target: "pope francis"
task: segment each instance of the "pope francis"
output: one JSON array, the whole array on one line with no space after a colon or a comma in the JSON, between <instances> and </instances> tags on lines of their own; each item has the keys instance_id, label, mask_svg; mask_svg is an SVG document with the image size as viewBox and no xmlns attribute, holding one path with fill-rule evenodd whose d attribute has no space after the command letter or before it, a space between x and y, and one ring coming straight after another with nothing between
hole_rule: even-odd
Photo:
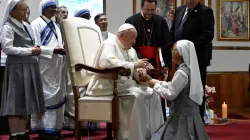
<instances>
[{"instance_id":1,"label":"pope francis","mask_svg":"<svg viewBox=\"0 0 250 140\"><path fill-rule=\"evenodd\" d=\"M150 139L152 133L163 124L163 120L162 111L160 103L160 99L159 95L153 93L153 90L146 85L140 78L145 74L146 69L153 67L150 64L146 59L138 59L136 52L132 47L136 40L137 32L134 26L130 24L123 24L119 29L116 37L105 40L101 46L99 53L98 53L95 65L96 68L103 68L124 67L129 68L132 72L130 76L120 76L117 81L117 85L118 95L120 99L120 105L119 103L120 113L120 117L119 132L118 136L119 140L145 140ZM113 91L113 83L110 75L95 74L92 78L90 82L86 93L90 96L103 96L112 95Z\"/></svg>"}]
</instances>

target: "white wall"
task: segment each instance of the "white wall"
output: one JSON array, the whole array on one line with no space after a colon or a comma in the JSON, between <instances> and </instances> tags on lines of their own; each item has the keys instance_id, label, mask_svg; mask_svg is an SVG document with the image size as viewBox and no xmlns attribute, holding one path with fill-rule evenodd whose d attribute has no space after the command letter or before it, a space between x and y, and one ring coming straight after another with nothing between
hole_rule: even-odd
<instances>
[{"instance_id":1,"label":"white wall","mask_svg":"<svg viewBox=\"0 0 250 140\"><path fill-rule=\"evenodd\" d=\"M208 69L208 71L247 71L248 69L248 65L250 61L250 50L214 50L213 53L213 59L211 63L212 64ZM106 0L107 4L106 11L108 18L109 23L108 30L113 33L116 33L117 30L121 24L123 24L126 18L132 15L133 9L133 0ZM215 31L215 37L213 41L213 45L216 47L217 46L249 46L250 48L250 42L248 41L218 41L217 38L217 31ZM31 10L30 20L32 21L34 19L39 16L38 11L38 7L40 0L27 0L29 6ZM215 29L217 29L217 2L216 0L212 0L212 7L214 11L215 19L216 20ZM0 5L0 14L1 12L2 14L7 0L0 0L1 4ZM140 0L137 0L137 12L141 11L140 10ZM177 0L177 6L181 4L181 0ZM2 19L2 15L1 13L0 17Z\"/></svg>"},{"instance_id":2,"label":"white wall","mask_svg":"<svg viewBox=\"0 0 250 140\"><path fill-rule=\"evenodd\" d=\"M120 25L121 25L125 22L126 18L132 15L133 13L133 1L131 0L106 0L106 12L108 20L109 25L108 26L108 30L113 33L116 33ZM138 1L140 0L136 0Z\"/></svg>"},{"instance_id":3,"label":"white wall","mask_svg":"<svg viewBox=\"0 0 250 140\"><path fill-rule=\"evenodd\" d=\"M113 33L116 33L120 25L124 23L126 18L132 15L133 11L133 1L131 0L106 0L106 11L109 23L108 28L109 31ZM39 17L38 11L38 7L40 0L27 0L27 2L31 10L30 21L31 21L37 17L38 15ZM56 0L57 2L59 1L57 0ZM136 0L139 1L141 0ZM76 8L78 8L77 6Z\"/></svg>"},{"instance_id":4,"label":"white wall","mask_svg":"<svg viewBox=\"0 0 250 140\"><path fill-rule=\"evenodd\" d=\"M208 69L208 71L248 71L248 67L250 62L250 50L213 50L213 59L211 63L211 65ZM213 41L213 45L216 47L217 46L233 46L231 47L240 46L245 46L250 47L250 41L218 41L217 38L217 30L216 30L215 31L215 37ZM217 29L217 1L213 0L212 1L212 7L214 11L216 24L214 28Z\"/></svg>"}]
</instances>

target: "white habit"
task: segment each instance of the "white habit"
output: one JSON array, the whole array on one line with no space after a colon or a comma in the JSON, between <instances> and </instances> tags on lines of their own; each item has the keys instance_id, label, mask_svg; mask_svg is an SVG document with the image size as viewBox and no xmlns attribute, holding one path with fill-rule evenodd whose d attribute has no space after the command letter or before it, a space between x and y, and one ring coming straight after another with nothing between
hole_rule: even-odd
<instances>
[{"instance_id":1,"label":"white habit","mask_svg":"<svg viewBox=\"0 0 250 140\"><path fill-rule=\"evenodd\" d=\"M162 109L161 108L159 95L151 93L154 91L152 89L146 86L139 85L133 78L138 78L137 73L134 69L134 62L138 60L138 58L135 50L132 48L126 51L122 49L123 47L118 38L114 37L115 38L109 38L102 43L101 49L97 57L95 67L98 68L111 68L120 66L130 68L133 73L129 76L120 76L117 81L117 85L118 95L120 99L120 115L119 140L145 140L150 139L152 133L156 131L163 123ZM103 75L95 74L92 78L90 82L87 90L87 94L91 96L96 96L113 95L113 80L110 79L109 75Z\"/></svg>"},{"instance_id":2,"label":"white habit","mask_svg":"<svg viewBox=\"0 0 250 140\"><path fill-rule=\"evenodd\" d=\"M47 133L59 133L62 128L64 120L64 110L65 106L64 105L66 101L66 87L65 85L66 81L65 60L63 55L53 54L54 48L63 48L63 43L61 33L59 28L55 22L49 19L44 16L35 19L31 24L34 33L35 39L35 44L40 46L42 50L40 57L40 63L39 61L41 75L42 77L43 85L46 110L45 114L41 115L35 115L31 116L31 130L37 132L41 131ZM42 0L39 6L39 11L41 15L43 9L46 4L51 4L52 0Z\"/></svg>"}]
</instances>

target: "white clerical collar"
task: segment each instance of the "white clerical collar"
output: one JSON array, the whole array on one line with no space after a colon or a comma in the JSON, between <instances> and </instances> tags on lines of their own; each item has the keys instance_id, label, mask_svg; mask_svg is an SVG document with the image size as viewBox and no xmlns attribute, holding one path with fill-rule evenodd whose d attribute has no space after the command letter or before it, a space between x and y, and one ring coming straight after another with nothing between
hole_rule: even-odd
<instances>
[{"instance_id":1,"label":"white clerical collar","mask_svg":"<svg viewBox=\"0 0 250 140\"><path fill-rule=\"evenodd\" d=\"M17 19L16 21L16 19L11 17L11 21L19 27L23 29L25 32L24 25L23 22L24 24L23 20L21 24Z\"/></svg>"},{"instance_id":2,"label":"white clerical collar","mask_svg":"<svg viewBox=\"0 0 250 140\"><path fill-rule=\"evenodd\" d=\"M151 20L146 18L145 18L144 14L141 12L142 17L146 20Z\"/></svg>"}]
</instances>

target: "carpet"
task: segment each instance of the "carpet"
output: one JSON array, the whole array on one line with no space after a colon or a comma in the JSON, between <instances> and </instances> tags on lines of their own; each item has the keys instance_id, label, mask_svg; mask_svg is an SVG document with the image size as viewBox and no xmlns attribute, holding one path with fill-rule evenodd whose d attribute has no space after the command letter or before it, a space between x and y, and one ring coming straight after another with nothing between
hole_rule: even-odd
<instances>
[{"instance_id":1,"label":"carpet","mask_svg":"<svg viewBox=\"0 0 250 140\"><path fill-rule=\"evenodd\" d=\"M240 115L236 113L228 113L228 118L233 119L245 120L249 120L249 118L245 116ZM217 117L220 118L222 117L222 113L216 113Z\"/></svg>"},{"instance_id":2,"label":"carpet","mask_svg":"<svg viewBox=\"0 0 250 140\"><path fill-rule=\"evenodd\" d=\"M227 125L217 126L206 126L206 129L208 134L210 138L210 140L245 140L250 139L250 122L247 121L243 122L238 121L240 122L235 122ZM102 140L106 135L104 125L102 125L102 127L100 131L95 133L95 136L91 136L92 140ZM5 135L0 135L0 140L8 140L9 138L9 136ZM74 137L71 137L62 139L60 140L74 140ZM69 134L73 132L71 131L64 131L61 133L65 134ZM36 138L37 136L37 134L33 134L32 136L31 134L31 138ZM87 139L86 135L85 137L82 137L81 140L85 140Z\"/></svg>"},{"instance_id":3,"label":"carpet","mask_svg":"<svg viewBox=\"0 0 250 140\"><path fill-rule=\"evenodd\" d=\"M206 126L206 129L208 134L210 138L210 140L245 140L250 139L250 122L246 122L241 121L243 122L235 122L227 125L215 126Z\"/></svg>"}]
</instances>

